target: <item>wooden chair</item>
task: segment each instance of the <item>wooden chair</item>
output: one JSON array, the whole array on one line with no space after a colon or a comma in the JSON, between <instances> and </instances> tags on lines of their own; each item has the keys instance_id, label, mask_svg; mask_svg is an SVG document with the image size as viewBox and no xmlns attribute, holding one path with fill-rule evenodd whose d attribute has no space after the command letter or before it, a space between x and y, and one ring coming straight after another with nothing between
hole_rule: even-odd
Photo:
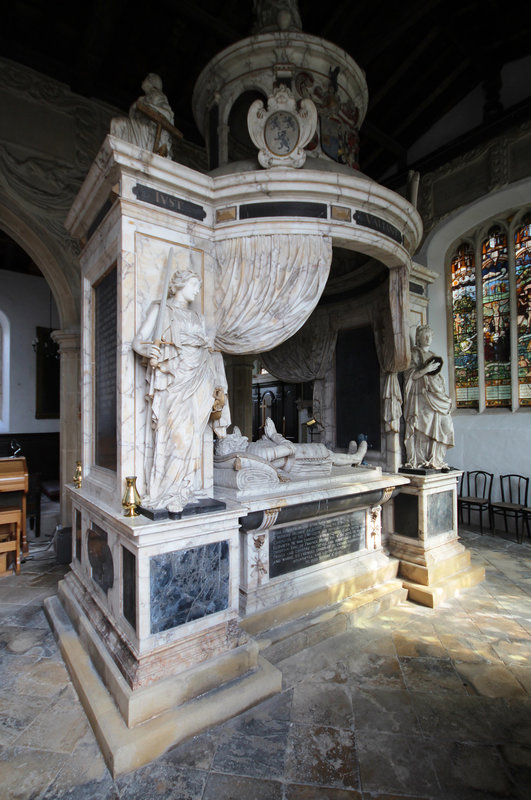
<instances>
[{"instance_id":1,"label":"wooden chair","mask_svg":"<svg viewBox=\"0 0 531 800\"><path fill-rule=\"evenodd\" d=\"M500 475L500 483L502 500L491 504L490 509L491 526L494 531L495 515L502 515L504 519L505 532L508 531L507 519L512 517L515 521L516 533L516 538L520 543L523 539L523 532L524 520L528 528L528 522L524 515L524 508L528 505L527 501L529 484L529 478L518 474L508 474L506 475ZM522 534L520 537L519 528L519 521L522 520Z\"/></svg>"},{"instance_id":2,"label":"wooden chair","mask_svg":"<svg viewBox=\"0 0 531 800\"><path fill-rule=\"evenodd\" d=\"M10 571L10 567L7 563L9 553L14 553L15 574L20 574L20 559L21 533L23 521L22 509L14 506L6 507L0 509L0 526L9 526L9 530L7 534L0 531L0 575L7 575Z\"/></svg>"},{"instance_id":3,"label":"wooden chair","mask_svg":"<svg viewBox=\"0 0 531 800\"><path fill-rule=\"evenodd\" d=\"M464 509L468 509L468 524L470 524L470 519L471 511L477 511L479 514L480 528L481 534L483 534L483 513L486 512L490 521L491 494L492 490L493 474L482 470L470 471L466 473L466 480L462 480L458 504L461 519L464 523L463 515Z\"/></svg>"}]
</instances>

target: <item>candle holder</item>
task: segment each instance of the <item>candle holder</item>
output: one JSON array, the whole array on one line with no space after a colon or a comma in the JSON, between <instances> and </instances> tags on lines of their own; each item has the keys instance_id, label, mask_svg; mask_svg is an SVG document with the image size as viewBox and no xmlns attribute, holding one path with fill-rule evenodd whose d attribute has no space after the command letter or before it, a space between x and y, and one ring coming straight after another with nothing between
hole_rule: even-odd
<instances>
[{"instance_id":1,"label":"candle holder","mask_svg":"<svg viewBox=\"0 0 531 800\"><path fill-rule=\"evenodd\" d=\"M141 503L141 499L136 487L136 476L130 476L125 478L126 482L126 490L122 500L122 505L124 509L124 515L128 517L134 517L139 515L137 508Z\"/></svg>"},{"instance_id":2,"label":"candle holder","mask_svg":"<svg viewBox=\"0 0 531 800\"><path fill-rule=\"evenodd\" d=\"M83 476L82 469L82 465L81 461L76 461L76 465L73 477L74 487L80 489L82 486L82 480Z\"/></svg>"}]
</instances>

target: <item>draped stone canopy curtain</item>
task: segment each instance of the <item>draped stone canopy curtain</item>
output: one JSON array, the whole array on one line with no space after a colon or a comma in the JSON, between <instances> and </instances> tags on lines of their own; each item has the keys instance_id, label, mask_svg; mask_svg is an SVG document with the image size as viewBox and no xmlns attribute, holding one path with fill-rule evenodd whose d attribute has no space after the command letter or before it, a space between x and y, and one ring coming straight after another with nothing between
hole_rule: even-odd
<instances>
[{"instance_id":1,"label":"draped stone canopy curtain","mask_svg":"<svg viewBox=\"0 0 531 800\"><path fill-rule=\"evenodd\" d=\"M377 354L381 369L385 373L384 386L384 427L387 432L399 433L402 410L402 396L397 374L407 368L410 362L408 285L409 275L407 267L401 266L390 270L388 280L388 291L387 302L382 305L374 315L373 322Z\"/></svg>"},{"instance_id":2,"label":"draped stone canopy curtain","mask_svg":"<svg viewBox=\"0 0 531 800\"><path fill-rule=\"evenodd\" d=\"M233 354L256 353L270 350L292 336L302 326L317 304L326 284L332 259L332 245L329 237L317 235L287 234L276 234L229 239L216 244L216 284L215 295L217 330L214 346L226 353Z\"/></svg>"},{"instance_id":3,"label":"draped stone canopy curtain","mask_svg":"<svg viewBox=\"0 0 531 800\"><path fill-rule=\"evenodd\" d=\"M323 379L333 357L337 338L337 331L331 330L328 317L316 319L312 318L294 336L271 351L262 354L262 361L265 367L272 375L285 382L297 383Z\"/></svg>"}]
</instances>

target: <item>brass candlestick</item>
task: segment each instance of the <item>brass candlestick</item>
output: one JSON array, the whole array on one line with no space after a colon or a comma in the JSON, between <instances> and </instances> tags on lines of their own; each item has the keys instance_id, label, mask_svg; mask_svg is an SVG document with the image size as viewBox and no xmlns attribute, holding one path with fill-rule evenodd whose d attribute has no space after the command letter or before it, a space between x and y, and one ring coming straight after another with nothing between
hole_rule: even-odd
<instances>
[{"instance_id":1,"label":"brass candlestick","mask_svg":"<svg viewBox=\"0 0 531 800\"><path fill-rule=\"evenodd\" d=\"M82 471L82 465L81 461L76 461L76 465L74 474L73 478L74 486L79 489L82 487L82 480L83 476Z\"/></svg>"},{"instance_id":2,"label":"brass candlestick","mask_svg":"<svg viewBox=\"0 0 531 800\"><path fill-rule=\"evenodd\" d=\"M132 517L140 515L136 507L141 503L141 499L136 487L136 476L130 476L125 478L126 482L126 490L122 500L122 505L124 509L125 516Z\"/></svg>"}]
</instances>

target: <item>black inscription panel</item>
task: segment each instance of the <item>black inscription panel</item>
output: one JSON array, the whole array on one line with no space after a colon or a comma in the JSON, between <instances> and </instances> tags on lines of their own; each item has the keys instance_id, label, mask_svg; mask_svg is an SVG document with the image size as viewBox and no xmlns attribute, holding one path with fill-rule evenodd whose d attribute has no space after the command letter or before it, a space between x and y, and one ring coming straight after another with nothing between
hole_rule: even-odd
<instances>
[{"instance_id":1,"label":"black inscription panel","mask_svg":"<svg viewBox=\"0 0 531 800\"><path fill-rule=\"evenodd\" d=\"M191 202L140 184L136 184L132 191L139 201L145 202L201 221L206 217L206 212L202 206Z\"/></svg>"},{"instance_id":2,"label":"black inscription panel","mask_svg":"<svg viewBox=\"0 0 531 800\"><path fill-rule=\"evenodd\" d=\"M365 548L366 531L365 526L365 511L357 511L324 519L317 519L301 524L270 531L269 538L269 558L271 578L327 561Z\"/></svg>"},{"instance_id":3,"label":"black inscription panel","mask_svg":"<svg viewBox=\"0 0 531 800\"><path fill-rule=\"evenodd\" d=\"M389 223L385 220L367 212L357 210L354 214L354 219L357 224L377 231L400 243L403 241L402 233L394 226Z\"/></svg>"},{"instance_id":4,"label":"black inscription panel","mask_svg":"<svg viewBox=\"0 0 531 800\"><path fill-rule=\"evenodd\" d=\"M117 383L116 379L117 359L117 272L115 266L94 288L95 350L94 354L95 370L95 464L116 472L117 456L117 432L116 425L117 403Z\"/></svg>"},{"instance_id":5,"label":"black inscription panel","mask_svg":"<svg viewBox=\"0 0 531 800\"><path fill-rule=\"evenodd\" d=\"M239 211L239 219L247 219L263 217L293 217L291 216L318 218L327 218L327 208L326 204L300 201L288 201L284 202L266 202L241 205Z\"/></svg>"}]
</instances>

